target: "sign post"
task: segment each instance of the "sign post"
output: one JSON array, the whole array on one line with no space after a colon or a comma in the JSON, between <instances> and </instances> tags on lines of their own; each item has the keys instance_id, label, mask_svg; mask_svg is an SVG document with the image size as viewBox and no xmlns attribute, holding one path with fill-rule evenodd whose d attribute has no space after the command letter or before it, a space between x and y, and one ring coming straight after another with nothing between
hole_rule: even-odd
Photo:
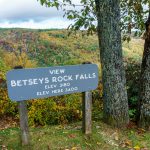
<instances>
[{"instance_id":1,"label":"sign post","mask_svg":"<svg viewBox=\"0 0 150 150\"><path fill-rule=\"evenodd\" d=\"M21 101L19 102L18 103L19 113L20 119L20 123L21 135L21 139L22 145L29 145L30 141L29 138L29 134L28 119L27 110L26 101Z\"/></svg>"},{"instance_id":2,"label":"sign post","mask_svg":"<svg viewBox=\"0 0 150 150\"><path fill-rule=\"evenodd\" d=\"M82 93L82 132L85 134L91 134L92 132L92 92L90 91L86 91ZM90 62L84 62L83 65L88 64L93 64Z\"/></svg>"},{"instance_id":3,"label":"sign post","mask_svg":"<svg viewBox=\"0 0 150 150\"><path fill-rule=\"evenodd\" d=\"M82 106L82 117L83 115L82 120L82 130L84 134L91 134L92 132L92 92L90 91L85 92L83 93Z\"/></svg>"},{"instance_id":4,"label":"sign post","mask_svg":"<svg viewBox=\"0 0 150 150\"><path fill-rule=\"evenodd\" d=\"M96 89L98 85L98 69L97 65L93 64L89 64L85 63L84 65L61 66L42 68L26 69L22 69L22 67L20 66L14 68L14 70L9 71L6 76L7 80L8 95L12 101L17 101L19 104L20 124L22 140L22 144L24 145L28 145L29 143L29 137L28 120L27 109L25 100L44 98L53 96L64 95L73 93L86 92L83 95L83 131L86 135L91 133L91 128L92 120L91 122L92 93L89 91Z\"/></svg>"},{"instance_id":5,"label":"sign post","mask_svg":"<svg viewBox=\"0 0 150 150\"><path fill-rule=\"evenodd\" d=\"M21 139L22 145L29 145L30 141L29 140L29 134L28 119L27 108L26 101L18 101L18 107L19 111L20 123L21 135ZM23 69L23 67L21 66L17 66L13 69Z\"/></svg>"}]
</instances>

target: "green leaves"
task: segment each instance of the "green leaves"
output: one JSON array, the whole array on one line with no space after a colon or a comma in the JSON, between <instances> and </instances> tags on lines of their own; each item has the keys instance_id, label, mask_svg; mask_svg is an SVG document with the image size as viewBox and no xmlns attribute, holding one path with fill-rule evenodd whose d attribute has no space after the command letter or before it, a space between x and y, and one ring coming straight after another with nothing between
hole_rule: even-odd
<instances>
[{"instance_id":1,"label":"green leaves","mask_svg":"<svg viewBox=\"0 0 150 150\"><path fill-rule=\"evenodd\" d=\"M121 25L123 33L126 34L128 33L129 34L136 29L137 34L135 35L141 35L137 33L139 33L144 31L145 29L145 22L147 19L147 18L149 11L149 0L136 0L138 1L132 0L128 0L128 2L124 0L121 0L120 4L121 10Z\"/></svg>"},{"instance_id":2,"label":"green leaves","mask_svg":"<svg viewBox=\"0 0 150 150\"><path fill-rule=\"evenodd\" d=\"M42 5L46 5L48 7L56 7L58 10L59 8L62 9L64 12L64 17L67 17L67 19L76 21L67 28L74 31L79 30L84 28L84 29L88 30L87 34L93 34L91 33L96 32L96 11L95 4L94 0L81 0L79 4L75 4L70 0L65 0L61 1L57 0L40 0L40 1Z\"/></svg>"},{"instance_id":3,"label":"green leaves","mask_svg":"<svg viewBox=\"0 0 150 150\"><path fill-rule=\"evenodd\" d=\"M72 20L74 20L74 23L69 26L68 29L70 29L74 31L82 29L86 29L88 34L92 34L92 33L97 31L96 28L97 24L96 9L96 5L94 0L81 0L79 4L75 4L70 0L61 0L63 1L55 0L37 0L40 1L42 5L46 5L48 7L56 7L57 9L61 8L64 12L64 17L67 17L67 19ZM131 0L125 1L127 0L122 0L120 1L121 17L121 29L123 34L127 34L130 36L131 32L136 30L137 34L136 35L140 36L141 34L145 29L145 24L144 24L147 18L149 11L149 0Z\"/></svg>"}]
</instances>

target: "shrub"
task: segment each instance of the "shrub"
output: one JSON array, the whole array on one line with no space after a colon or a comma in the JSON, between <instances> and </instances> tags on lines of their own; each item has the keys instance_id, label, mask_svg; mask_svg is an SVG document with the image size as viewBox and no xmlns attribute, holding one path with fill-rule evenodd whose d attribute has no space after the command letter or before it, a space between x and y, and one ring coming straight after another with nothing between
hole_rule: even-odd
<instances>
[{"instance_id":1,"label":"shrub","mask_svg":"<svg viewBox=\"0 0 150 150\"><path fill-rule=\"evenodd\" d=\"M29 113L28 111L29 119L29 123L32 125L42 125L59 124L63 124L74 121L81 120L82 115L81 112L81 98L80 94L71 94L73 95L68 95L56 97L49 98L42 100L34 100L30 102L28 102L28 107Z\"/></svg>"},{"instance_id":2,"label":"shrub","mask_svg":"<svg viewBox=\"0 0 150 150\"><path fill-rule=\"evenodd\" d=\"M138 102L139 90L139 86L140 70L140 62L135 61L133 60L128 61L131 63L127 63L126 70L127 86L128 97L129 107L129 114L131 119L134 120L136 119L137 112Z\"/></svg>"},{"instance_id":3,"label":"shrub","mask_svg":"<svg viewBox=\"0 0 150 150\"><path fill-rule=\"evenodd\" d=\"M13 102L8 98L7 89L3 88L0 88L0 116L5 116L6 115L10 116L10 115L15 117L19 116L18 115L17 103L15 102Z\"/></svg>"}]
</instances>

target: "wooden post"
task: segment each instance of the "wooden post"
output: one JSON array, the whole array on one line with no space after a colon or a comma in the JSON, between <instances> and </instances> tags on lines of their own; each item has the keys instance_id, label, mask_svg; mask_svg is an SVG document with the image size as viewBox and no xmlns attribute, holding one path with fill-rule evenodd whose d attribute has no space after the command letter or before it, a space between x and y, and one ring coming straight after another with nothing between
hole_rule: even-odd
<instances>
[{"instance_id":1,"label":"wooden post","mask_svg":"<svg viewBox=\"0 0 150 150\"><path fill-rule=\"evenodd\" d=\"M21 136L21 138L22 145L29 145L30 141L29 143L29 134L28 121L27 108L26 101L19 101L18 104L19 111L20 121Z\"/></svg>"},{"instance_id":2,"label":"wooden post","mask_svg":"<svg viewBox=\"0 0 150 150\"><path fill-rule=\"evenodd\" d=\"M29 145L30 141L29 143L29 134L28 119L27 108L26 101L19 101L18 104L19 113L20 121L21 136L21 138L22 145ZM24 67L20 66L17 66L13 69L21 69Z\"/></svg>"},{"instance_id":3,"label":"wooden post","mask_svg":"<svg viewBox=\"0 0 150 150\"><path fill-rule=\"evenodd\" d=\"M82 114L83 116L82 121L82 125L83 133L86 134L91 134L92 132L92 92L90 91L86 92L83 93L82 108Z\"/></svg>"},{"instance_id":4,"label":"wooden post","mask_svg":"<svg viewBox=\"0 0 150 150\"><path fill-rule=\"evenodd\" d=\"M92 92L90 91L85 91L87 92L83 92L82 95L83 95L82 98L83 96L82 101L82 130L84 134L91 134L92 132ZM91 62L85 62L82 64L91 64Z\"/></svg>"}]
</instances>

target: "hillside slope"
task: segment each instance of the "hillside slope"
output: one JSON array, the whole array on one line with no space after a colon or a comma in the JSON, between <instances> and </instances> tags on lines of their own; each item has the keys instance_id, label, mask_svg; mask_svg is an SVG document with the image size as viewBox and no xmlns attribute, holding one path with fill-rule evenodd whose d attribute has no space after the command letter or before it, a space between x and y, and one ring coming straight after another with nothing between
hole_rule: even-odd
<instances>
[{"instance_id":1,"label":"hillside slope","mask_svg":"<svg viewBox=\"0 0 150 150\"><path fill-rule=\"evenodd\" d=\"M81 63L85 61L90 61L90 62L99 64L99 55L98 42L97 35L87 36L86 35L82 36L82 33L72 34L68 37L68 31L64 30L40 30L18 29L1 29L0 32L0 49L6 52L9 52L9 54L14 53L16 57L20 57L21 53L25 53L28 55L29 59L34 60L37 62L38 66L47 66L60 65L73 64L77 64ZM143 40L139 39L132 39L131 43L123 42L123 48L124 60L133 59L136 61L141 61L141 57L143 52Z\"/></svg>"},{"instance_id":2,"label":"hillside slope","mask_svg":"<svg viewBox=\"0 0 150 150\"><path fill-rule=\"evenodd\" d=\"M7 71L18 65L21 65L25 68L31 68L62 65L67 65L80 64L86 61L90 62L95 63L100 67L99 52L97 35L86 36L85 34L83 37L81 32L77 32L76 34L72 34L68 37L68 31L64 30L46 30L12 29L0 29L0 115L6 115L17 116L17 105L11 102L7 95L6 82L5 75ZM70 121L75 120L80 120L81 116L81 97L79 93L74 95L70 95L59 97L52 97L42 101L31 101L28 106L29 106L29 121L32 125L39 124L51 124ZM139 83L140 67L143 50L144 41L140 39L132 39L130 43L124 42L122 43L123 47L124 64L125 64L127 83L127 88L129 104L129 113L132 119L135 117L138 98ZM98 119L101 115L100 111L102 108L102 100L103 90L100 78L99 86L97 90L93 91L93 118ZM50 120L46 118L52 118ZM35 109L37 110L35 114Z\"/></svg>"}]
</instances>

